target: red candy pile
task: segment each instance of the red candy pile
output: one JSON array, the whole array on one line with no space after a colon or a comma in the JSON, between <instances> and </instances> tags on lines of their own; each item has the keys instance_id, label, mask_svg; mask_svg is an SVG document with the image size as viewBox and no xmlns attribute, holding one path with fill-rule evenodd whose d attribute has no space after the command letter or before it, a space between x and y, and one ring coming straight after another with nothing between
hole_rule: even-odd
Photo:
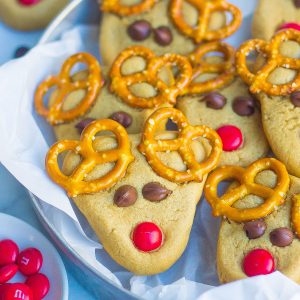
<instances>
[{"instance_id":1,"label":"red candy pile","mask_svg":"<svg viewBox=\"0 0 300 300\"><path fill-rule=\"evenodd\" d=\"M0 241L0 300L41 300L46 296L50 288L50 284L48 278L43 274L39 273L43 263L43 258L41 252L35 248L28 248L20 252L16 243L9 239ZM16 275L18 271L27 277L26 283L6 283Z\"/></svg>"}]
</instances>

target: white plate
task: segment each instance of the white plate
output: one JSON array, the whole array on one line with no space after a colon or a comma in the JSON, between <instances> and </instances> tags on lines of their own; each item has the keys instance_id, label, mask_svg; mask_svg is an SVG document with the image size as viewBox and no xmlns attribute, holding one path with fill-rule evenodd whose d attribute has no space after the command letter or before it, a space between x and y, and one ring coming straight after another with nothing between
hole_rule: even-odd
<instances>
[{"instance_id":1,"label":"white plate","mask_svg":"<svg viewBox=\"0 0 300 300\"><path fill-rule=\"evenodd\" d=\"M68 281L66 271L63 263L57 251L52 245L41 233L31 226L24 222L14 217L0 213L0 230L0 240L6 239L10 239L16 242L19 247L20 251L29 247L35 247L41 251L43 256L43 265L40 272L46 275L49 279L51 287L48 295L43 300L68 300ZM25 278L21 274L17 274L10 282L24 282Z\"/></svg>"}]
</instances>

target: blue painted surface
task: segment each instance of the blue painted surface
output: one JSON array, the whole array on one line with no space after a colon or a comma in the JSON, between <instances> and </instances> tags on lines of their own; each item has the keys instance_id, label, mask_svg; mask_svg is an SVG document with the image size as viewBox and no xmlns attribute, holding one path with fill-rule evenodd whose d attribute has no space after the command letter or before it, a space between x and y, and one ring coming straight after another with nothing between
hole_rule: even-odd
<instances>
[{"instance_id":1,"label":"blue painted surface","mask_svg":"<svg viewBox=\"0 0 300 300\"><path fill-rule=\"evenodd\" d=\"M49 237L42 228L32 208L29 197L25 189L16 181L14 177L10 175L4 167L0 163L0 211L24 220L45 234L45 235L49 240ZM0 65L13 58L14 53L17 48L21 46L33 47L40 37L43 32L35 32L29 33L17 32L7 27L0 23ZM88 293L73 276L71 272L67 269L69 284L69 299L76 300L90 300L95 298Z\"/></svg>"}]
</instances>

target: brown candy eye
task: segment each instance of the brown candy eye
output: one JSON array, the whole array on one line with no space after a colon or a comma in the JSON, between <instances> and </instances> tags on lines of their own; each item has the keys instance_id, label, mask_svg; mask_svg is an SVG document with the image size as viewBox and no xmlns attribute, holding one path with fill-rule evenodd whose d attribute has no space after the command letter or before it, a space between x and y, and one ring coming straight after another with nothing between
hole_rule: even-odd
<instances>
[{"instance_id":1,"label":"brown candy eye","mask_svg":"<svg viewBox=\"0 0 300 300\"><path fill-rule=\"evenodd\" d=\"M111 115L110 118L111 119L121 124L124 128L128 128L132 123L132 117L128 114L126 112L120 111L121 112L116 112Z\"/></svg>"},{"instance_id":2,"label":"brown candy eye","mask_svg":"<svg viewBox=\"0 0 300 300\"><path fill-rule=\"evenodd\" d=\"M136 21L129 26L127 30L128 34L133 40L138 41L142 41L146 39L150 36L151 32L151 27L150 23L144 20L140 20Z\"/></svg>"},{"instance_id":3,"label":"brown candy eye","mask_svg":"<svg viewBox=\"0 0 300 300\"><path fill-rule=\"evenodd\" d=\"M250 96L240 96L235 98L233 103L232 107L235 113L241 116L249 116L255 113L255 100Z\"/></svg>"},{"instance_id":4,"label":"brown candy eye","mask_svg":"<svg viewBox=\"0 0 300 300\"><path fill-rule=\"evenodd\" d=\"M124 185L122 186L116 190L114 197L114 203L119 207L127 207L133 205L136 201L138 196L137 193L136 189L133 186L129 185Z\"/></svg>"},{"instance_id":5,"label":"brown candy eye","mask_svg":"<svg viewBox=\"0 0 300 300\"><path fill-rule=\"evenodd\" d=\"M293 242L294 235L292 231L288 228L281 227L283 228L278 228L274 230L270 233L270 239L271 243L275 246L281 247L285 247L289 245Z\"/></svg>"},{"instance_id":6,"label":"brown candy eye","mask_svg":"<svg viewBox=\"0 0 300 300\"><path fill-rule=\"evenodd\" d=\"M82 120L74 126L76 127L74 128L77 128L80 134L81 134L85 127L86 127L91 123L97 119L91 118L87 118Z\"/></svg>"},{"instance_id":7,"label":"brown candy eye","mask_svg":"<svg viewBox=\"0 0 300 300\"><path fill-rule=\"evenodd\" d=\"M300 0L294 0L294 4L296 8L300 8Z\"/></svg>"},{"instance_id":8,"label":"brown candy eye","mask_svg":"<svg viewBox=\"0 0 300 300\"><path fill-rule=\"evenodd\" d=\"M173 40L173 35L169 27L166 26L162 26L155 29L154 30L154 39L158 45L159 44L161 46L167 46L171 44Z\"/></svg>"},{"instance_id":9,"label":"brown candy eye","mask_svg":"<svg viewBox=\"0 0 300 300\"><path fill-rule=\"evenodd\" d=\"M225 97L219 93L215 92L212 92L208 94L202 99L206 102L206 106L210 108L218 110L218 109L222 109L225 105L227 101Z\"/></svg>"},{"instance_id":10,"label":"brown candy eye","mask_svg":"<svg viewBox=\"0 0 300 300\"><path fill-rule=\"evenodd\" d=\"M172 192L165 187L160 184L161 183L156 182L152 182L145 185L142 190L143 197L148 200L154 202L160 201L166 199Z\"/></svg>"},{"instance_id":11,"label":"brown candy eye","mask_svg":"<svg viewBox=\"0 0 300 300\"><path fill-rule=\"evenodd\" d=\"M300 91L299 91L292 93L290 97L292 103L293 103L295 107L300 107ZM300 0L299 1L300 3Z\"/></svg>"},{"instance_id":12,"label":"brown candy eye","mask_svg":"<svg viewBox=\"0 0 300 300\"><path fill-rule=\"evenodd\" d=\"M244 224L244 230L246 234L249 239L255 239L260 237L264 234L267 227L266 223L262 220L257 220L253 221L247 222Z\"/></svg>"}]
</instances>

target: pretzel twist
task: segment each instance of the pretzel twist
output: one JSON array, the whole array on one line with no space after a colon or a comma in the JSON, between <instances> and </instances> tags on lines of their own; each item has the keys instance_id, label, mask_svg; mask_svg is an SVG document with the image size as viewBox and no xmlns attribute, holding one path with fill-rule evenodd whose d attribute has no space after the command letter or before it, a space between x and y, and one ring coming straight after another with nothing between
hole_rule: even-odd
<instances>
[{"instance_id":1,"label":"pretzel twist","mask_svg":"<svg viewBox=\"0 0 300 300\"><path fill-rule=\"evenodd\" d=\"M291 218L292 224L294 228L294 230L298 238L300 238L300 194L295 194L297 195L293 195L292 201L292 205Z\"/></svg>"},{"instance_id":2,"label":"pretzel twist","mask_svg":"<svg viewBox=\"0 0 300 300\"><path fill-rule=\"evenodd\" d=\"M214 216L224 216L236 222L241 222L254 220L262 218L273 212L276 208L284 203L286 194L289 187L290 179L287 171L284 165L279 161L273 158L264 158L253 163L246 169L236 166L227 166L221 167L213 172L208 178L204 190L206 199L212 207ZM261 172L266 170L273 170L277 175L277 184L274 189L256 183L255 180L256 176ZM233 207L233 204L250 194L255 195L264 199L264 203L257 207L245 209L240 209ZM239 186L228 191L221 197L218 197L217 190L219 182L231 179L237 180L240 184Z\"/></svg>"},{"instance_id":3,"label":"pretzel twist","mask_svg":"<svg viewBox=\"0 0 300 300\"><path fill-rule=\"evenodd\" d=\"M235 32L239 27L241 23L242 19L242 14L240 10L235 6L231 4L224 0L216 0L212 1L208 0L170 0L170 12L171 18L176 27L185 35L193 39L196 44L198 44L203 41L213 41L223 39L229 36ZM232 21L228 24L221 28L216 30L209 30L209 24L211 16L213 12L229 12L232 16ZM184 1L195 7L199 14L198 21L196 26L189 25L184 18L183 13L183 7Z\"/></svg>"},{"instance_id":4,"label":"pretzel twist","mask_svg":"<svg viewBox=\"0 0 300 300\"><path fill-rule=\"evenodd\" d=\"M175 54L166 54L157 58L150 49L140 46L132 46L123 51L115 61L110 72L111 81L110 90L121 98L124 102L133 107L140 108L153 108L166 103L173 105L175 104L178 96L182 94L184 90L190 83L192 79L192 67L187 58L183 56ZM142 71L127 75L122 74L122 66L125 62L125 61L133 57L142 57L146 63L146 68ZM152 97L146 98L135 96L129 88L138 83L147 83L155 88L157 94ZM179 70L179 76L173 80L171 86L167 85L163 80L159 78L159 71L166 66L173 66L174 64Z\"/></svg>"},{"instance_id":5,"label":"pretzel twist","mask_svg":"<svg viewBox=\"0 0 300 300\"><path fill-rule=\"evenodd\" d=\"M255 93L264 92L270 95L279 96L288 95L295 91L299 90L300 86L300 59L296 58L284 57L280 52L280 45L284 42L290 40L300 43L300 32L293 30L284 30L286 31L281 31L276 34L269 43L265 41L257 39L250 40L242 44L236 55L237 61L237 70L242 79L250 86L250 92ZM268 81L268 77L273 71L280 67L297 71L297 74L291 82L283 84L274 84ZM267 60L266 64L254 75L247 67L247 58L250 53L255 51L264 55Z\"/></svg>"},{"instance_id":6,"label":"pretzel twist","mask_svg":"<svg viewBox=\"0 0 300 300\"><path fill-rule=\"evenodd\" d=\"M158 175L171 181L178 183L193 181L201 182L204 176L214 169L219 161L222 150L222 141L216 132L207 126L191 126L184 115L179 110L172 108L161 108L154 112L145 123L142 140L139 146L139 150L146 158L149 164ZM161 122L170 118L177 124L179 129L179 134L177 139L169 140L155 140L155 134L160 123ZM157 152L168 152L171 151L178 151L188 170L182 172L173 169L163 164L157 156ZM198 163L191 148L191 142L200 137L206 138L210 142L212 149L210 154L205 161Z\"/></svg>"},{"instance_id":7,"label":"pretzel twist","mask_svg":"<svg viewBox=\"0 0 300 300\"><path fill-rule=\"evenodd\" d=\"M234 64L235 60L235 51L233 47L228 44L221 42L211 42L200 46L193 52L188 56L193 68L193 80L190 84L185 90L185 94L200 94L209 92L223 87L228 84L234 79L235 75L235 68ZM215 53L216 52L223 54L223 61L218 63L210 63L209 61L205 60L205 56L211 53ZM205 74L219 74L216 77L199 82L195 81L198 77Z\"/></svg>"},{"instance_id":8,"label":"pretzel twist","mask_svg":"<svg viewBox=\"0 0 300 300\"><path fill-rule=\"evenodd\" d=\"M65 140L58 142L51 147L46 158L46 169L52 180L65 189L70 197L74 197L80 194L86 194L95 193L109 188L116 184L119 180L125 176L128 165L134 160L134 158L131 152L130 143L126 130L118 123L112 120L106 119L95 121L86 127L82 133L80 141ZM69 177L61 172L58 162L58 157L62 152L70 150L80 155L82 159L80 164L79 164ZM95 135L102 131L111 131L116 137L118 144L118 148L104 151L96 151L93 146ZM85 181L85 178L97 165L116 162L114 168L108 173L101 178L89 181Z\"/></svg>"},{"instance_id":9,"label":"pretzel twist","mask_svg":"<svg viewBox=\"0 0 300 300\"><path fill-rule=\"evenodd\" d=\"M143 0L139 3L134 5L123 5L121 4L121 0L102 0L102 5L101 9L104 13L105 12L113 13L120 16L128 16L140 14L151 9L155 4L158 0Z\"/></svg>"},{"instance_id":10,"label":"pretzel twist","mask_svg":"<svg viewBox=\"0 0 300 300\"><path fill-rule=\"evenodd\" d=\"M42 116L46 118L51 125L57 125L62 123L69 122L85 114L91 107L96 100L103 84L100 65L96 59L91 55L87 53L79 53L69 57L64 63L58 76L51 76L39 85L35 93L35 99L34 97L36 111ZM78 105L72 109L65 111L63 109L63 105L68 95L77 90L86 90L86 95ZM82 80L72 80L70 72L76 63L83 63L87 65L89 74L87 78ZM45 107L44 100L46 94L52 87L57 87L57 92L54 103L49 107Z\"/></svg>"}]
</instances>

